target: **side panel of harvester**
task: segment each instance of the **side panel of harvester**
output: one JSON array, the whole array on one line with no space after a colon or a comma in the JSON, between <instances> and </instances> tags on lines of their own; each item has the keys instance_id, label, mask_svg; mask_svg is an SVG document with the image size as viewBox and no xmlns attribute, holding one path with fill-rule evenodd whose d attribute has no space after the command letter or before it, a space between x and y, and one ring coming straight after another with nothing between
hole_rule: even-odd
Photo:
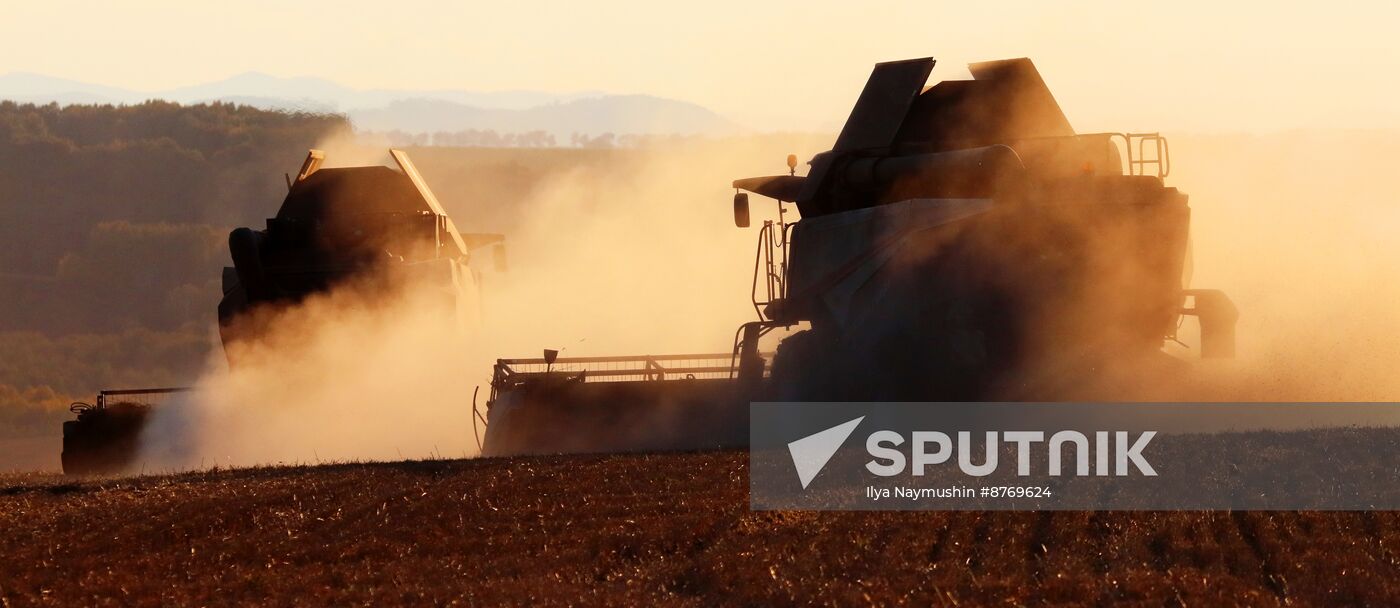
<instances>
[{"instance_id":1,"label":"side panel of harvester","mask_svg":"<svg viewBox=\"0 0 1400 608\"><path fill-rule=\"evenodd\" d=\"M820 319L839 328L850 328L872 309L857 302L857 295L866 301L886 299L878 291L883 288L874 278L890 265L915 235L947 227L988 212L994 202L989 199L914 199L890 205L819 217L797 223L791 230L791 261L787 275L788 307L806 307L786 312L806 320Z\"/></svg>"}]
</instances>

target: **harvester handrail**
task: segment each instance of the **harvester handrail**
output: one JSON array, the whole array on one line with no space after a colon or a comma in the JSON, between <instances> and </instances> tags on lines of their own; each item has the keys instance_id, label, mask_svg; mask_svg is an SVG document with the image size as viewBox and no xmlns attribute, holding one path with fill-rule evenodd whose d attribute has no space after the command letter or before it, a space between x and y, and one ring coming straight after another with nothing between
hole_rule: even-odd
<instances>
[{"instance_id":1,"label":"harvester handrail","mask_svg":"<svg viewBox=\"0 0 1400 608\"><path fill-rule=\"evenodd\" d=\"M1115 138L1121 138L1126 159L1125 166L1129 175L1147 175L1147 166L1156 165L1157 178L1165 178L1170 175L1171 167L1169 145L1166 137L1157 132L1098 132L1081 134L1075 137L1093 137L1098 136L1107 137L1111 140ZM1146 158L1146 145L1149 141L1155 145L1156 158ZM1134 155L1133 142L1137 142L1137 156Z\"/></svg>"},{"instance_id":2,"label":"harvester handrail","mask_svg":"<svg viewBox=\"0 0 1400 608\"><path fill-rule=\"evenodd\" d=\"M672 368L619 369L609 370L580 370L576 373L582 373L590 377L650 376L667 376L671 375L682 376L689 374L711 373L716 374L723 373L727 374L732 369L729 365L723 366L703 366ZM558 373L573 373L567 371Z\"/></svg>"},{"instance_id":3,"label":"harvester handrail","mask_svg":"<svg viewBox=\"0 0 1400 608\"><path fill-rule=\"evenodd\" d=\"M125 389L106 389L98 391L95 407L95 409L102 409L106 407L108 397L114 397L137 395L160 395L176 393L189 392L195 390L193 387L159 387L155 388Z\"/></svg>"},{"instance_id":4,"label":"harvester handrail","mask_svg":"<svg viewBox=\"0 0 1400 608\"><path fill-rule=\"evenodd\" d=\"M555 366L573 363L601 363L624 362L667 361L705 359L727 359L731 356L727 353L718 354L714 353L699 354L648 355L630 356L596 356L557 358L554 362ZM510 365L515 364L548 364L544 358L519 358L517 359L499 359L498 363Z\"/></svg>"},{"instance_id":5,"label":"harvester handrail","mask_svg":"<svg viewBox=\"0 0 1400 608\"><path fill-rule=\"evenodd\" d=\"M543 358L497 359L493 372L491 401L495 401L500 389L525 382L533 378L570 378L581 382L600 381L664 381L668 380L733 377L734 363L729 353L704 353L699 354L642 355L638 356L595 356L556 358L552 363ZM666 362L687 362L675 367L665 366ZM518 369L517 366L529 366L534 369Z\"/></svg>"},{"instance_id":6,"label":"harvester handrail","mask_svg":"<svg viewBox=\"0 0 1400 608\"><path fill-rule=\"evenodd\" d=\"M759 318L766 320L765 307L787 297L788 246L791 231L795 225L784 222L776 223L768 219L759 231L759 236L755 256L754 271L751 288L751 301ZM759 300L760 275L765 276L763 283L766 289L766 300Z\"/></svg>"},{"instance_id":7,"label":"harvester handrail","mask_svg":"<svg viewBox=\"0 0 1400 608\"><path fill-rule=\"evenodd\" d=\"M131 389L117 389L103 390L99 391L99 395L121 395L144 394L162 394L193 391L193 387L165 387L163 388Z\"/></svg>"}]
</instances>

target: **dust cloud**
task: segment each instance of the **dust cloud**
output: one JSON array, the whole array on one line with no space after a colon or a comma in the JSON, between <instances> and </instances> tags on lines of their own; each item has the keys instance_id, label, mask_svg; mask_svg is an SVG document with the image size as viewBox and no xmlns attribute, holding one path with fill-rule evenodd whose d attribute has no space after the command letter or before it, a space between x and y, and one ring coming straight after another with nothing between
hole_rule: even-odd
<instances>
[{"instance_id":1,"label":"dust cloud","mask_svg":"<svg viewBox=\"0 0 1400 608\"><path fill-rule=\"evenodd\" d=\"M1400 311L1400 183L1389 176L1400 153L1400 133L1385 130L1353 131L1299 131L1257 135L1184 136L1172 138L1174 171L1171 182L1190 194L1193 212L1194 260L1193 285L1226 289L1241 311L1237 332L1239 358L1231 364L1204 367L1186 396L1201 400L1282 401L1400 401Z\"/></svg>"},{"instance_id":2,"label":"dust cloud","mask_svg":"<svg viewBox=\"0 0 1400 608\"><path fill-rule=\"evenodd\" d=\"M462 362L474 355L468 333L458 331L434 286L405 286L388 295L351 286L333 291L274 314L277 328L259 341L236 344L231 354L237 365L227 366L223 352L216 353L191 399L159 408L144 435L144 467L149 470L171 467L247 465L279 462L294 463L464 456L476 447L470 435L472 377L462 372Z\"/></svg>"},{"instance_id":3,"label":"dust cloud","mask_svg":"<svg viewBox=\"0 0 1400 608\"><path fill-rule=\"evenodd\" d=\"M1400 231L1400 185L1384 177L1400 150L1395 131L1300 131L1260 134L1186 135L1171 137L1173 170L1166 183L1190 195L1192 248L1187 275L1188 287L1224 289L1241 313L1236 329L1237 357L1229 360L1199 359L1199 327L1194 317L1184 317L1177 343L1168 342L1162 350L1192 365L1160 367L1129 361L1108 364L1093 377L1074 379L1074 398L1114 401L1289 402L1295 401L1356 402L1400 401L1400 284L1400 250L1394 242ZM1240 419L1238 428L1273 428L1268 420ZM1400 420L1367 418L1395 425Z\"/></svg>"},{"instance_id":4,"label":"dust cloud","mask_svg":"<svg viewBox=\"0 0 1400 608\"><path fill-rule=\"evenodd\" d=\"M462 330L436 303L434 286L406 285L392 294L363 286L338 289L277 313L270 336L234 352L237 364L230 369L221 350L213 354L194 396L184 403L159 409L144 436L140 466L148 471L177 468L469 456L478 452L472 421L472 394L483 413L495 358L538 357L543 348L561 349L561 356L729 352L736 327L754 315L749 298L755 234L732 226L730 181L737 177L784 172L786 153L817 153L826 138L761 137L726 141L687 140L646 149L599 152L604 162L556 168L520 200L455 200L442 194L456 190L454 173L437 172L415 154L415 162L462 232L506 232L508 269L497 273L488 250L472 252L482 291L480 323ZM374 141L321 141L329 167L388 163L387 148ZM507 218L494 224L477 221L483 217ZM513 206L509 213L483 207ZM756 221L766 210L755 204Z\"/></svg>"}]
</instances>

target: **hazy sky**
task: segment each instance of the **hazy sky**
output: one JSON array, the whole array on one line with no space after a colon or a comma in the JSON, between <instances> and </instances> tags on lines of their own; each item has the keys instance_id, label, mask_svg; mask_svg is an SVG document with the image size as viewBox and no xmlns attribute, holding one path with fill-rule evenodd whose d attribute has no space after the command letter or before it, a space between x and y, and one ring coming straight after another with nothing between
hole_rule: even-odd
<instances>
[{"instance_id":1,"label":"hazy sky","mask_svg":"<svg viewBox=\"0 0 1400 608\"><path fill-rule=\"evenodd\" d=\"M969 60L1032 56L1079 130L1266 130L1322 126L1400 126L1400 35L1400 9L1394 3L1181 1L1005 2L579 2L262 2L176 2L172 1L74 2L0 0L0 72L25 71L135 89L154 90L211 81L249 70L284 76L319 76L359 88L517 89L643 93L695 101L753 127L807 128L840 125L874 61L924 56L940 59L933 78L964 77Z\"/></svg>"}]
</instances>

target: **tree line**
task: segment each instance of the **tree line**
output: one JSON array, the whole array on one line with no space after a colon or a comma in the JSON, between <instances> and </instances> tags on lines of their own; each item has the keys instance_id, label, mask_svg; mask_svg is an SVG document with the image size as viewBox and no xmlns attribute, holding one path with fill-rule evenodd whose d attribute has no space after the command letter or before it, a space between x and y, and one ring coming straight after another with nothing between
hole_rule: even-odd
<instances>
[{"instance_id":1,"label":"tree line","mask_svg":"<svg viewBox=\"0 0 1400 608\"><path fill-rule=\"evenodd\" d=\"M351 133L348 121L342 116L275 112L226 103L190 105L154 101L130 106L41 105L0 102L0 314L0 435L26 434L67 415L65 404L104 386L186 381L199 371L211 346L210 318L219 297L219 271L228 261L224 243L231 226L258 225L277 208L286 190L282 174L297 167L308 148L323 140Z\"/></svg>"}]
</instances>

